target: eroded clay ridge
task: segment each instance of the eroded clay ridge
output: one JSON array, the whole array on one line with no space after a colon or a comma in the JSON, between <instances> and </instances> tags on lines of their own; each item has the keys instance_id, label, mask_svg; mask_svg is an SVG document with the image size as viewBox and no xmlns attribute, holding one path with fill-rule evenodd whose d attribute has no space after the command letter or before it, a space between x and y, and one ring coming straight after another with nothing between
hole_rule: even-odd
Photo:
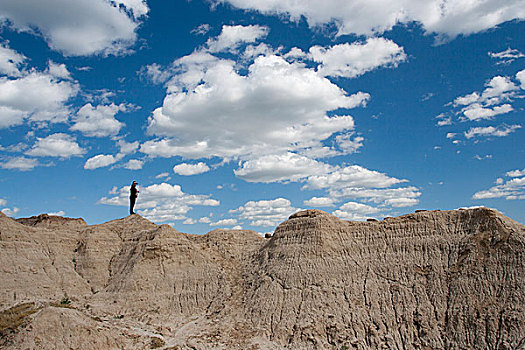
<instances>
[{"instance_id":1,"label":"eroded clay ridge","mask_svg":"<svg viewBox=\"0 0 525 350\"><path fill-rule=\"evenodd\" d=\"M377 222L347 222L318 210L299 211L277 227L272 238L266 240L254 231L214 230L205 235L183 234L166 225L156 225L136 215L98 225L87 225L83 220L44 216L14 220L0 213L0 349L400 349L525 349L525 227L491 209L479 208L465 210L420 212Z\"/></svg>"}]
</instances>

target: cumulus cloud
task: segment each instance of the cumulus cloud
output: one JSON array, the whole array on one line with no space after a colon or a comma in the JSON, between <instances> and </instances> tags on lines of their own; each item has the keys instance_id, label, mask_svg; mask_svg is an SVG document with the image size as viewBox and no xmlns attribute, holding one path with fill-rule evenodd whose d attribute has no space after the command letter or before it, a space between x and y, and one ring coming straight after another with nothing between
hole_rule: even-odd
<instances>
[{"instance_id":1,"label":"cumulus cloud","mask_svg":"<svg viewBox=\"0 0 525 350\"><path fill-rule=\"evenodd\" d=\"M289 151L323 148L322 142L335 133L354 128L353 117L346 115L327 116L327 112L342 108L353 108L365 104L370 95L363 93L349 95L337 86L301 64L288 62L280 56L260 56L249 66L247 75L238 74L233 61L219 59L204 53L196 53L181 59L176 63L181 71L169 84L168 93L161 108L156 109L149 120L148 132L166 138L146 142L141 146L141 151L152 156L181 156L192 159L207 158L215 156L226 159L237 158L250 158L254 155L277 154Z\"/></svg>"},{"instance_id":2,"label":"cumulus cloud","mask_svg":"<svg viewBox=\"0 0 525 350\"><path fill-rule=\"evenodd\" d=\"M319 189L324 189L328 188L334 190L345 188L386 188L408 181L394 178L382 173L356 165L350 165L352 166L341 167L339 166L331 167L330 171L321 175L313 175L308 178L305 188L314 190Z\"/></svg>"},{"instance_id":3,"label":"cumulus cloud","mask_svg":"<svg viewBox=\"0 0 525 350\"><path fill-rule=\"evenodd\" d=\"M139 142L138 141L132 142L129 143L122 139L121 139L117 141L117 146L118 146L120 150L119 154L126 155L135 153L139 146Z\"/></svg>"},{"instance_id":4,"label":"cumulus cloud","mask_svg":"<svg viewBox=\"0 0 525 350\"><path fill-rule=\"evenodd\" d=\"M0 77L0 128L21 124L27 119L34 122L63 122L67 120L70 112L67 102L78 93L79 87L77 83L69 81L63 81L48 73L44 73L32 71L19 78L13 79L6 77Z\"/></svg>"},{"instance_id":5,"label":"cumulus cloud","mask_svg":"<svg viewBox=\"0 0 525 350\"><path fill-rule=\"evenodd\" d=\"M81 156L87 152L78 145L74 137L61 133L56 133L43 138L37 138L37 140L31 149L25 152L25 155L45 157L43 156L68 158L74 156Z\"/></svg>"},{"instance_id":6,"label":"cumulus cloud","mask_svg":"<svg viewBox=\"0 0 525 350\"><path fill-rule=\"evenodd\" d=\"M65 211L59 210L61 211L56 212L52 212L48 213L48 215L55 216L63 216L65 215Z\"/></svg>"},{"instance_id":7,"label":"cumulus cloud","mask_svg":"<svg viewBox=\"0 0 525 350\"><path fill-rule=\"evenodd\" d=\"M210 169L205 163L201 162L194 164L182 163L174 166L173 168L173 172L179 175L182 175L187 176L201 174L209 171Z\"/></svg>"},{"instance_id":8,"label":"cumulus cloud","mask_svg":"<svg viewBox=\"0 0 525 350\"><path fill-rule=\"evenodd\" d=\"M412 206L418 203L418 199L421 194L418 188L413 186L407 186L409 187L389 188L374 188L354 187L335 189L330 189L329 192L330 196L338 200L345 200L349 199L358 200L380 204L384 207L390 206L395 207L407 207Z\"/></svg>"},{"instance_id":9,"label":"cumulus cloud","mask_svg":"<svg viewBox=\"0 0 525 350\"><path fill-rule=\"evenodd\" d=\"M306 200L302 203L306 206L313 207L330 207L334 206L334 200L333 198L325 197L313 197L308 200Z\"/></svg>"},{"instance_id":10,"label":"cumulus cloud","mask_svg":"<svg viewBox=\"0 0 525 350\"><path fill-rule=\"evenodd\" d=\"M467 139L478 137L504 137L521 128L521 125L502 125L495 127L491 126L485 127L475 127L471 128L466 132L464 134Z\"/></svg>"},{"instance_id":11,"label":"cumulus cloud","mask_svg":"<svg viewBox=\"0 0 525 350\"><path fill-rule=\"evenodd\" d=\"M520 85L521 89L525 89L525 69L523 70L522 70L516 74L516 78L520 83Z\"/></svg>"},{"instance_id":12,"label":"cumulus cloud","mask_svg":"<svg viewBox=\"0 0 525 350\"><path fill-rule=\"evenodd\" d=\"M134 17L138 18L139 17L148 15L149 9L145 0L112 0L116 3L124 6L124 8L132 13Z\"/></svg>"},{"instance_id":13,"label":"cumulus cloud","mask_svg":"<svg viewBox=\"0 0 525 350\"><path fill-rule=\"evenodd\" d=\"M320 74L327 76L354 78L379 67L397 67L398 64L406 60L406 55L402 47L400 47L392 41L384 38L370 38L364 43L357 42L351 44L347 43L336 45L327 49L319 46L314 46L309 49L310 56L314 61L320 63L318 70Z\"/></svg>"},{"instance_id":14,"label":"cumulus cloud","mask_svg":"<svg viewBox=\"0 0 525 350\"><path fill-rule=\"evenodd\" d=\"M484 107L480 104L475 103L464 109L463 113L467 119L476 121L478 120L485 119L490 120L495 116L501 114L505 114L510 112L514 110L510 104L505 104L500 106L496 106L493 108L488 108Z\"/></svg>"},{"instance_id":15,"label":"cumulus cloud","mask_svg":"<svg viewBox=\"0 0 525 350\"><path fill-rule=\"evenodd\" d=\"M292 214L300 210L291 206L291 202L287 199L283 198L276 198L278 199L270 200L250 201L234 210L230 210L230 213L237 214L240 221L247 220L251 226L256 226L269 227L274 226L287 219Z\"/></svg>"},{"instance_id":16,"label":"cumulus cloud","mask_svg":"<svg viewBox=\"0 0 525 350\"><path fill-rule=\"evenodd\" d=\"M119 160L118 157L112 156L114 155L109 155L99 154L88 159L84 165L84 169L91 170L98 169L96 168L106 167L115 163Z\"/></svg>"},{"instance_id":17,"label":"cumulus cloud","mask_svg":"<svg viewBox=\"0 0 525 350\"><path fill-rule=\"evenodd\" d=\"M0 210L4 215L12 217L16 215L19 211L19 208L16 207L12 208L7 208L7 200L0 198L0 207L5 207Z\"/></svg>"},{"instance_id":18,"label":"cumulus cloud","mask_svg":"<svg viewBox=\"0 0 525 350\"><path fill-rule=\"evenodd\" d=\"M262 182L266 183L282 181L297 181L315 174L319 174L326 173L330 166L324 163L293 153L288 152L280 155L269 155L242 162L239 169L233 170L236 176L248 182Z\"/></svg>"},{"instance_id":19,"label":"cumulus cloud","mask_svg":"<svg viewBox=\"0 0 525 350\"><path fill-rule=\"evenodd\" d=\"M25 56L11 49L4 44L0 44L0 74L2 74L13 77L18 77L22 75L20 68L23 63L26 59Z\"/></svg>"},{"instance_id":20,"label":"cumulus cloud","mask_svg":"<svg viewBox=\"0 0 525 350\"><path fill-rule=\"evenodd\" d=\"M173 185L166 183L161 183L139 188L140 192L137 202L136 208L138 209L138 213L150 220L156 222L168 222L176 220L185 220L187 212L191 210L193 206L218 206L220 202L214 199L209 195L197 195L184 193L179 185ZM130 186L125 186L115 191L110 191L111 197L102 197L98 202L102 204L121 206L128 206L129 202L129 196Z\"/></svg>"},{"instance_id":21,"label":"cumulus cloud","mask_svg":"<svg viewBox=\"0 0 525 350\"><path fill-rule=\"evenodd\" d=\"M515 100L524 97L519 93L520 88L511 77L505 76L495 76L486 82L484 91L477 91L455 98L453 102L449 104L455 109L454 114L460 115L459 121L464 122L479 122L485 120L493 120L496 116L507 114L516 110L513 106ZM503 137L508 135L521 127L520 125L503 125L496 127L492 126L482 127L472 127L467 131L463 132L464 136L468 139L480 136L492 136ZM447 121L439 126L452 124L451 119L440 119ZM520 77L521 72L517 72L515 79L521 82ZM452 133L448 132L447 139L451 135L457 135L457 132ZM445 118L443 113L439 115ZM525 78L525 72L522 77Z\"/></svg>"},{"instance_id":22,"label":"cumulus cloud","mask_svg":"<svg viewBox=\"0 0 525 350\"><path fill-rule=\"evenodd\" d=\"M37 159L32 158L28 158L21 156L22 157L17 157L11 158L4 162L0 162L0 167L4 169L24 171L29 171L38 166L41 165Z\"/></svg>"},{"instance_id":23,"label":"cumulus cloud","mask_svg":"<svg viewBox=\"0 0 525 350\"><path fill-rule=\"evenodd\" d=\"M1 210L0 211L7 216L12 217L16 215L19 211L19 208L15 207L13 208L4 208Z\"/></svg>"},{"instance_id":24,"label":"cumulus cloud","mask_svg":"<svg viewBox=\"0 0 525 350\"><path fill-rule=\"evenodd\" d=\"M81 131L85 136L96 137L105 137L115 135L119 133L124 124L116 119L115 116L117 113L126 111L126 107L124 104L116 105L115 104L94 106L87 102L77 113L73 120L74 124L70 129L74 131Z\"/></svg>"},{"instance_id":25,"label":"cumulus cloud","mask_svg":"<svg viewBox=\"0 0 525 350\"><path fill-rule=\"evenodd\" d=\"M267 27L256 25L250 25L246 26L238 25L235 26L223 25L222 30L219 36L215 38L211 38L206 42L209 52L215 52L228 51L235 52L241 44L257 42L256 41L267 36L269 30Z\"/></svg>"},{"instance_id":26,"label":"cumulus cloud","mask_svg":"<svg viewBox=\"0 0 525 350\"><path fill-rule=\"evenodd\" d=\"M510 104L506 104L494 106L505 101L512 101L513 98L518 87L513 83L509 77L497 76L487 82L485 90L482 93L476 92L463 96L458 97L454 101L454 106L464 106L461 111L467 120L471 120L490 119L497 115L511 112L513 109Z\"/></svg>"},{"instance_id":27,"label":"cumulus cloud","mask_svg":"<svg viewBox=\"0 0 525 350\"><path fill-rule=\"evenodd\" d=\"M371 216L368 214L376 214L380 212L380 209L365 204L354 202L347 202L341 206L338 210L335 210L332 214L342 219L347 220L365 220Z\"/></svg>"},{"instance_id":28,"label":"cumulus cloud","mask_svg":"<svg viewBox=\"0 0 525 350\"><path fill-rule=\"evenodd\" d=\"M228 226L233 226L237 225L237 220L235 219L223 219L216 222L211 222L210 221L209 226L223 226L221 227Z\"/></svg>"},{"instance_id":29,"label":"cumulus cloud","mask_svg":"<svg viewBox=\"0 0 525 350\"><path fill-rule=\"evenodd\" d=\"M66 65L62 63L63 64L59 64L54 62L50 60L48 63L48 67L47 72L51 75L57 78L67 80L71 80L72 78L70 73L67 69Z\"/></svg>"},{"instance_id":30,"label":"cumulus cloud","mask_svg":"<svg viewBox=\"0 0 525 350\"><path fill-rule=\"evenodd\" d=\"M461 34L466 35L479 32L496 26L501 23L511 20L525 18L525 10L520 0L511 0L503 2L499 0L474 1L466 2L460 0L448 1L434 0L430 1L408 0L377 0L372 6L368 0L358 0L341 2L340 0L315 0L311 1L279 0L260 1L256 0L215 0L215 2L227 2L241 9L254 10L267 14L277 14L287 16L294 20L298 20L304 16L311 27L332 23L337 26L339 35L353 33L360 35L371 35L390 30L394 25L408 23L416 21L429 33L436 33L452 38Z\"/></svg>"},{"instance_id":31,"label":"cumulus cloud","mask_svg":"<svg viewBox=\"0 0 525 350\"><path fill-rule=\"evenodd\" d=\"M147 65L141 68L141 69L138 73L142 76L146 78L155 84L162 84L170 79L173 73L169 70L163 69L163 67L156 63L152 63L154 64Z\"/></svg>"},{"instance_id":32,"label":"cumulus cloud","mask_svg":"<svg viewBox=\"0 0 525 350\"><path fill-rule=\"evenodd\" d=\"M0 19L16 30L41 35L52 49L59 51L68 56L76 56L98 54L120 54L127 51L137 38L136 31L140 23L139 17L148 13L148 7L144 1L132 0L107 1L103 0L79 0L75 1L63 0L49 0L44 2L37 0L8 0L0 2Z\"/></svg>"},{"instance_id":33,"label":"cumulus cloud","mask_svg":"<svg viewBox=\"0 0 525 350\"><path fill-rule=\"evenodd\" d=\"M130 170L139 170L143 168L144 162L144 161L136 159L131 159L123 165L124 168Z\"/></svg>"},{"instance_id":34,"label":"cumulus cloud","mask_svg":"<svg viewBox=\"0 0 525 350\"><path fill-rule=\"evenodd\" d=\"M513 177L518 177L525 176L525 168L522 170L518 170L520 169L510 171L506 173L506 176ZM500 179L500 180L504 181L501 179Z\"/></svg>"},{"instance_id":35,"label":"cumulus cloud","mask_svg":"<svg viewBox=\"0 0 525 350\"><path fill-rule=\"evenodd\" d=\"M500 198L504 198L508 200L525 200L525 169L522 170L515 170L507 172L505 175L511 179L504 179L500 178L496 181L496 185L487 190L484 190L477 192L473 195L473 199L481 199Z\"/></svg>"}]
</instances>

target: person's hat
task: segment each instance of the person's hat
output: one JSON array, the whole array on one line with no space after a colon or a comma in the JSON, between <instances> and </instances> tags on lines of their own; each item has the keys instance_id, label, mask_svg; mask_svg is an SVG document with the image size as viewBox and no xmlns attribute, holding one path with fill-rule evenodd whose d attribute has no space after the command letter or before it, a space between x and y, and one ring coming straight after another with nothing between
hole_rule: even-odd
<instances>
[{"instance_id":1,"label":"person's hat","mask_svg":"<svg viewBox=\"0 0 525 350\"><path fill-rule=\"evenodd\" d=\"M133 184L139 184L135 181L133 181Z\"/></svg>"}]
</instances>

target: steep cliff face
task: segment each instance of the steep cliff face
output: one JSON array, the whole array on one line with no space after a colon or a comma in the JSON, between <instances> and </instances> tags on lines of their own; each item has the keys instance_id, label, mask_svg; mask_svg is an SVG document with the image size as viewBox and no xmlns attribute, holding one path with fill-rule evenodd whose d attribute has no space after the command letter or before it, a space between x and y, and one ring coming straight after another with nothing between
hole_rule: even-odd
<instances>
[{"instance_id":1,"label":"steep cliff face","mask_svg":"<svg viewBox=\"0 0 525 350\"><path fill-rule=\"evenodd\" d=\"M203 236L181 233L166 225L158 226L136 215L92 227L77 220L53 219L52 224L33 219L15 221L0 214L0 304L1 346L10 349L35 346L42 348L104 348L287 349L453 349L472 348L517 349L525 347L525 272L523 262L525 251L525 227L491 209L421 212L375 222L346 222L319 210L308 210L293 215L277 228L272 238L266 240L253 231L215 230ZM32 309L15 324L12 316L26 309L16 306L29 301Z\"/></svg>"}]
</instances>

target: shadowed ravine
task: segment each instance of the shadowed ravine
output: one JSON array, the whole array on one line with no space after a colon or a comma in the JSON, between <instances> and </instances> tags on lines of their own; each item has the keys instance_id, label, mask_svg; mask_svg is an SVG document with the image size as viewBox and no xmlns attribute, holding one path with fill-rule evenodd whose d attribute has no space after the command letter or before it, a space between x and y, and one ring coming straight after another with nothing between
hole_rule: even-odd
<instances>
[{"instance_id":1,"label":"shadowed ravine","mask_svg":"<svg viewBox=\"0 0 525 350\"><path fill-rule=\"evenodd\" d=\"M265 239L255 232L243 230L214 230L205 235L182 234L167 225L156 225L137 215L91 226L82 220L43 215L26 219L11 219L0 213L0 319L1 349L330 349L525 349L525 227L489 208L464 210L419 212L377 222L347 222L318 210L299 211L277 227L272 238Z\"/></svg>"}]
</instances>

